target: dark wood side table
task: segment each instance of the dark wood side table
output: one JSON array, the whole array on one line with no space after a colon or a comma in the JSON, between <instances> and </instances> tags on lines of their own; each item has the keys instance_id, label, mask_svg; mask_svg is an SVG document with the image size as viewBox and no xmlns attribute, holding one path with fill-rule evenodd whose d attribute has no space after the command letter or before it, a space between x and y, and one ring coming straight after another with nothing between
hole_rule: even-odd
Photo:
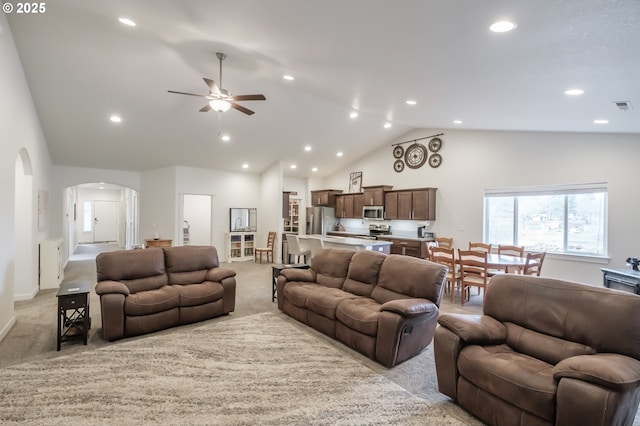
<instances>
[{"instance_id":1,"label":"dark wood side table","mask_svg":"<svg viewBox=\"0 0 640 426\"><path fill-rule=\"evenodd\" d=\"M91 289L91 282L70 282L61 285L56 295L58 299L58 316L57 339L57 351L60 351L62 342L75 339L84 338L84 345L87 345L88 332L90 328L89 296Z\"/></svg>"},{"instance_id":2,"label":"dark wood side table","mask_svg":"<svg viewBox=\"0 0 640 426\"><path fill-rule=\"evenodd\" d=\"M305 264L276 264L272 266L272 302L274 302L276 297L277 285L276 286L278 276L279 276L281 271L285 269L295 268L298 269L309 269L311 265Z\"/></svg>"}]
</instances>

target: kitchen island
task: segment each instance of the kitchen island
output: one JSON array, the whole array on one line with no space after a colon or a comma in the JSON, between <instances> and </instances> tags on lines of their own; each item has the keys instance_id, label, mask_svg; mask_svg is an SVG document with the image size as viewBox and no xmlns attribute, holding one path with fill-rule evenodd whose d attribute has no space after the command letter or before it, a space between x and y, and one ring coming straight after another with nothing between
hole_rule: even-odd
<instances>
[{"instance_id":1,"label":"kitchen island","mask_svg":"<svg viewBox=\"0 0 640 426\"><path fill-rule=\"evenodd\" d=\"M300 235L299 239L302 246L311 250L313 258L314 251L323 246L326 247L335 247L349 249L356 251L365 250L375 251L389 254L392 243L393 242L370 239L346 237L332 236L324 236L317 234L313 234L309 235Z\"/></svg>"}]
</instances>

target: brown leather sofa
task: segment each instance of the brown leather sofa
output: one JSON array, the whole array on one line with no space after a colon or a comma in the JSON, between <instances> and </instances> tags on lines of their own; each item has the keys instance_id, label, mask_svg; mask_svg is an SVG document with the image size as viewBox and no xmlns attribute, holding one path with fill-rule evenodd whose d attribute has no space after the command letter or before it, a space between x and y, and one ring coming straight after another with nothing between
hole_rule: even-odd
<instances>
[{"instance_id":1,"label":"brown leather sofa","mask_svg":"<svg viewBox=\"0 0 640 426\"><path fill-rule=\"evenodd\" d=\"M292 317L336 339L387 367L391 367L414 356L431 343L436 326L447 268L425 260L406 256L385 254L371 251L356 251L334 248L325 248L318 251L312 261L311 269L283 269L277 281L278 307Z\"/></svg>"},{"instance_id":2,"label":"brown leather sofa","mask_svg":"<svg viewBox=\"0 0 640 426\"><path fill-rule=\"evenodd\" d=\"M152 248L140 250L126 250L102 253L96 257L97 279L96 292L100 297L103 338L110 341L151 332L179 325L191 323L228 314L235 310L235 271L219 267L219 262L216 248L209 246L182 246L184 247Z\"/></svg>"},{"instance_id":3,"label":"brown leather sofa","mask_svg":"<svg viewBox=\"0 0 640 426\"><path fill-rule=\"evenodd\" d=\"M492 278L487 291L482 315L442 314L434 341L435 358L439 391L454 399L462 407L490 425L633 425L640 397L640 297L629 293L553 279L531 276L505 275Z\"/></svg>"}]
</instances>

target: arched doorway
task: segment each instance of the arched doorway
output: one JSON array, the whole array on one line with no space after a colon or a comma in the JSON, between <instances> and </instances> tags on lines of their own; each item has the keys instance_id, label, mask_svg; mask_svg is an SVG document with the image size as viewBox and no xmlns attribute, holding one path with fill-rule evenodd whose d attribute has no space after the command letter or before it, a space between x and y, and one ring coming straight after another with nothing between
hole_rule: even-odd
<instances>
[{"instance_id":1,"label":"arched doorway","mask_svg":"<svg viewBox=\"0 0 640 426\"><path fill-rule=\"evenodd\" d=\"M37 199L33 184L33 171L30 157L27 150L23 148L18 153L15 166L15 192L14 213L15 251L14 286L14 300L25 300L34 298L39 289L38 281L37 230ZM42 227L46 226L47 211L42 211L43 222Z\"/></svg>"}]
</instances>

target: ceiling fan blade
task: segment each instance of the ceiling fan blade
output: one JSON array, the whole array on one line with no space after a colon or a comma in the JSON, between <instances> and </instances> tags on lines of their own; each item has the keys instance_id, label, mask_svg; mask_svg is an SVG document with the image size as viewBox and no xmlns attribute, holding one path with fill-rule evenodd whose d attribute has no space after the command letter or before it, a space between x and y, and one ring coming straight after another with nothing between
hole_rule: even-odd
<instances>
[{"instance_id":1,"label":"ceiling fan blade","mask_svg":"<svg viewBox=\"0 0 640 426\"><path fill-rule=\"evenodd\" d=\"M235 101L251 101L266 100L265 96L261 94L255 94L251 95L235 95L231 98Z\"/></svg>"},{"instance_id":2,"label":"ceiling fan blade","mask_svg":"<svg viewBox=\"0 0 640 426\"><path fill-rule=\"evenodd\" d=\"M231 102L231 107L248 115L250 115L254 114L254 111L248 109L242 106L235 103Z\"/></svg>"},{"instance_id":3,"label":"ceiling fan blade","mask_svg":"<svg viewBox=\"0 0 640 426\"><path fill-rule=\"evenodd\" d=\"M211 106L208 104L206 105L198 111L201 112L207 112L211 110Z\"/></svg>"},{"instance_id":4,"label":"ceiling fan blade","mask_svg":"<svg viewBox=\"0 0 640 426\"><path fill-rule=\"evenodd\" d=\"M179 94L193 96L206 98L209 96L198 94L189 93L176 91L168 90L169 93Z\"/></svg>"},{"instance_id":5,"label":"ceiling fan blade","mask_svg":"<svg viewBox=\"0 0 640 426\"><path fill-rule=\"evenodd\" d=\"M220 94L220 90L214 81L205 77L203 77L204 82L206 83L212 93L219 94Z\"/></svg>"}]
</instances>

